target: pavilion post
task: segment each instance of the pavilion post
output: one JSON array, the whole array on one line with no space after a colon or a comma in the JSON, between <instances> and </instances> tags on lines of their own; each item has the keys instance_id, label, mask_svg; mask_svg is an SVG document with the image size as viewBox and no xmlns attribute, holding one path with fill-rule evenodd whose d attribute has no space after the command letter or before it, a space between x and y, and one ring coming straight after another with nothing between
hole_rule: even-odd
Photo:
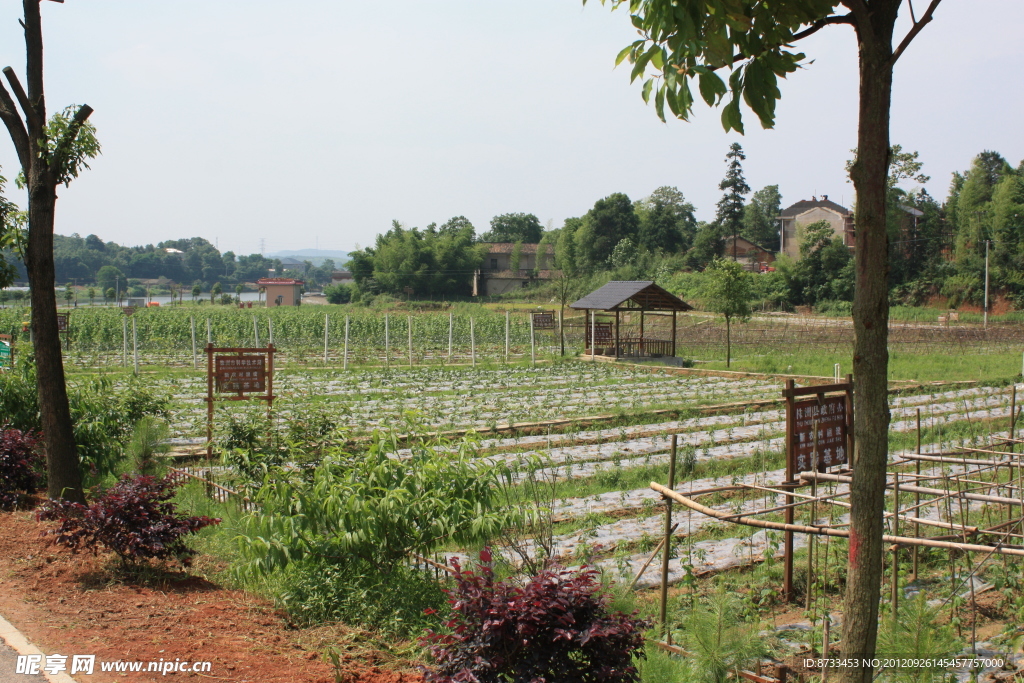
<instances>
[{"instance_id":1,"label":"pavilion post","mask_svg":"<svg viewBox=\"0 0 1024 683\"><path fill-rule=\"evenodd\" d=\"M642 307L640 310L640 327L639 346L639 350L638 355L642 356L644 351L644 310Z\"/></svg>"},{"instance_id":2,"label":"pavilion post","mask_svg":"<svg viewBox=\"0 0 1024 683\"><path fill-rule=\"evenodd\" d=\"M677 311L673 309L672 314L672 357L676 357L676 353L677 319Z\"/></svg>"},{"instance_id":3,"label":"pavilion post","mask_svg":"<svg viewBox=\"0 0 1024 683\"><path fill-rule=\"evenodd\" d=\"M615 357L617 360L620 356L620 313L619 309L615 309Z\"/></svg>"}]
</instances>

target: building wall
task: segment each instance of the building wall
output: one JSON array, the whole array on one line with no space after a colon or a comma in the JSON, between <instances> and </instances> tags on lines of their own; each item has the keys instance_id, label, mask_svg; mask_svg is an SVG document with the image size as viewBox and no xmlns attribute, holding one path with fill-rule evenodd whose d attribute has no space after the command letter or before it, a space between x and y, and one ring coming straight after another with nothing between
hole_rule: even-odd
<instances>
[{"instance_id":1,"label":"building wall","mask_svg":"<svg viewBox=\"0 0 1024 683\"><path fill-rule=\"evenodd\" d=\"M301 297L299 285L289 285L281 284L279 285L270 284L265 285L266 307L277 307L277 297L281 297L280 306L299 306Z\"/></svg>"},{"instance_id":2,"label":"building wall","mask_svg":"<svg viewBox=\"0 0 1024 683\"><path fill-rule=\"evenodd\" d=\"M794 260L800 260L800 244L802 240L802 226L806 226L819 221L825 221L830 224L833 234L843 239L847 246L851 246L852 233L847 236L848 228L852 228L852 217L848 218L837 212L823 207L816 207L795 216L783 218L783 252Z\"/></svg>"}]
</instances>

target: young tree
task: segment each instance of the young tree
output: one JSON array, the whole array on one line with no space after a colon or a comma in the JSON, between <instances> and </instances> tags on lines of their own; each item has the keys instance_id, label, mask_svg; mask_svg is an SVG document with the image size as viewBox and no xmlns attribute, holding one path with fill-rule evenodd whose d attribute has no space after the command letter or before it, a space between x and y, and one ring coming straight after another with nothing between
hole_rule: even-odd
<instances>
[{"instance_id":1,"label":"young tree","mask_svg":"<svg viewBox=\"0 0 1024 683\"><path fill-rule=\"evenodd\" d=\"M735 318L742 322L748 320L751 314L750 303L753 297L753 291L750 280L751 276L738 262L721 259L715 259L704 272L705 280L702 295L708 309L723 315L726 321L727 367L731 366L731 322Z\"/></svg>"},{"instance_id":2,"label":"young tree","mask_svg":"<svg viewBox=\"0 0 1024 683\"><path fill-rule=\"evenodd\" d=\"M216 282L211 289L211 304L216 303L216 299L222 295L223 291L223 287L220 282Z\"/></svg>"},{"instance_id":3,"label":"young tree","mask_svg":"<svg viewBox=\"0 0 1024 683\"><path fill-rule=\"evenodd\" d=\"M919 15L910 3L911 27L894 46L895 23L903 0L796 0L784 3L767 3L756 0L628 0L601 0L616 6L627 5L640 38L620 52L617 61L630 60L633 78L644 80L642 95L647 102L653 94L656 113L664 121L666 103L672 115L687 120L694 102L690 82L696 80L701 97L710 106L722 105L723 128L744 132L740 103L745 101L765 127L773 127L776 101L781 97L777 80L799 69L806 56L789 50L801 40L831 25L852 25L857 37L859 50L859 101L858 156L851 173L856 192L856 288L853 310L855 336L853 365L857 380L854 429L857 446L854 463L858 473L851 487L850 547L843 621L843 653L861 663L875 655L881 574L883 521L889 419L887 374L888 362L888 245L886 220L890 117L894 66L913 40L930 21L941 0L931 0ZM838 676L845 683L869 683L874 675L870 665L839 669ZM727 82L718 74L723 68L731 72ZM840 5L846 13L832 13ZM657 72L648 76L648 65Z\"/></svg>"},{"instance_id":4,"label":"young tree","mask_svg":"<svg viewBox=\"0 0 1024 683\"><path fill-rule=\"evenodd\" d=\"M87 290L87 295L89 299L90 306L94 305L94 301L96 294L96 290L93 286L89 286Z\"/></svg>"},{"instance_id":5,"label":"young tree","mask_svg":"<svg viewBox=\"0 0 1024 683\"><path fill-rule=\"evenodd\" d=\"M70 183L99 151L93 127L86 122L93 110L87 105L69 107L48 120L44 98L43 57L40 0L23 0L26 59L27 92L11 67L2 69L11 90L0 84L0 116L9 132L18 156L28 194L28 239L25 262L31 287L31 316L41 422L47 457L49 498L85 502L80 465L74 437L57 326L53 242L56 195L57 185Z\"/></svg>"},{"instance_id":6,"label":"young tree","mask_svg":"<svg viewBox=\"0 0 1024 683\"><path fill-rule=\"evenodd\" d=\"M193 302L195 303L202 293L202 286L199 282L195 282L193 286L191 291Z\"/></svg>"},{"instance_id":7,"label":"young tree","mask_svg":"<svg viewBox=\"0 0 1024 683\"><path fill-rule=\"evenodd\" d=\"M746 158L739 143L732 143L726 156L727 172L719 186L725 193L717 205L716 221L722 236L733 236L733 246L731 256L733 261L737 261L736 240L743 228L743 223L745 203L744 196L749 193L750 189L745 180L742 169L741 162Z\"/></svg>"}]
</instances>

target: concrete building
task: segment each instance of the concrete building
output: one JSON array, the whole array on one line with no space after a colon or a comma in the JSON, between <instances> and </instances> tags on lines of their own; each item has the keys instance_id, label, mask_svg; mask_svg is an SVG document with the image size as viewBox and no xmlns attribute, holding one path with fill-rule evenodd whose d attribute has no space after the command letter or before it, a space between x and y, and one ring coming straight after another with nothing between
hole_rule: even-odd
<instances>
[{"instance_id":1,"label":"concrete building","mask_svg":"<svg viewBox=\"0 0 1024 683\"><path fill-rule=\"evenodd\" d=\"M488 248L483 263L473 276L473 296L484 296L498 295L525 287L535 281L552 279L557 272L552 270L554 263L554 245L546 244L539 256L538 251L539 244L519 243L518 264L513 263L516 253L516 243L485 243ZM541 265L538 270L538 256Z\"/></svg>"},{"instance_id":2,"label":"concrete building","mask_svg":"<svg viewBox=\"0 0 1024 683\"><path fill-rule=\"evenodd\" d=\"M725 238L723 254L724 258L737 261L748 271L761 272L768 268L775 260L775 255L771 251L751 242L743 237L731 237Z\"/></svg>"},{"instance_id":3,"label":"concrete building","mask_svg":"<svg viewBox=\"0 0 1024 683\"><path fill-rule=\"evenodd\" d=\"M301 302L301 290L305 281L289 278L263 278L256 281L257 285L265 291L266 307L283 306L299 306Z\"/></svg>"},{"instance_id":4,"label":"concrete building","mask_svg":"<svg viewBox=\"0 0 1024 683\"><path fill-rule=\"evenodd\" d=\"M800 244L803 238L802 227L821 221L827 221L831 226L834 234L843 239L844 244L853 251L855 244L854 212L829 200L827 195L822 195L821 199L814 197L810 200L801 200L782 211L779 217L781 224L781 240L780 251L795 260L800 260Z\"/></svg>"}]
</instances>

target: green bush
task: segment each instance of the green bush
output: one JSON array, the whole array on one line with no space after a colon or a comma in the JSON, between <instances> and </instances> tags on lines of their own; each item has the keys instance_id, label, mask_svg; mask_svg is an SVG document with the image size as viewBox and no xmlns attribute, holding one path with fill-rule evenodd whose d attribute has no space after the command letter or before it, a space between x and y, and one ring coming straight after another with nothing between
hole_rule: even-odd
<instances>
[{"instance_id":1,"label":"green bush","mask_svg":"<svg viewBox=\"0 0 1024 683\"><path fill-rule=\"evenodd\" d=\"M296 622L306 625L335 621L374 628L389 637L408 638L419 634L425 629L437 625L437 617L428 616L443 609L446 597L435 575L407 565L398 565L387 575L379 573L374 566L357 559L341 565L313 559L290 565L282 574L278 600Z\"/></svg>"}]
</instances>

